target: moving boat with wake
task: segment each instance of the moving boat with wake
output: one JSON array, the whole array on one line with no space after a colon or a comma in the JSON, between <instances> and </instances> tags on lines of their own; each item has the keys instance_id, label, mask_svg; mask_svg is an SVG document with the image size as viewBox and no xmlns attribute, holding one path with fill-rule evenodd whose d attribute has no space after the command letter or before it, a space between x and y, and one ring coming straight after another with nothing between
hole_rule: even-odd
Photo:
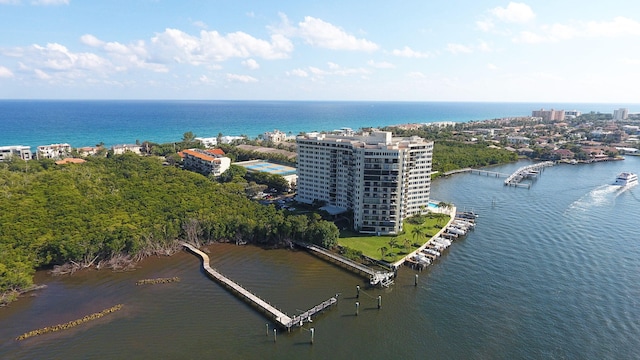
<instances>
[{"instance_id":1,"label":"moving boat with wake","mask_svg":"<svg viewBox=\"0 0 640 360\"><path fill-rule=\"evenodd\" d=\"M623 172L619 174L618 175L614 183L612 184L614 185L623 187L628 186L632 186L638 184L638 178L637 174L628 172Z\"/></svg>"}]
</instances>

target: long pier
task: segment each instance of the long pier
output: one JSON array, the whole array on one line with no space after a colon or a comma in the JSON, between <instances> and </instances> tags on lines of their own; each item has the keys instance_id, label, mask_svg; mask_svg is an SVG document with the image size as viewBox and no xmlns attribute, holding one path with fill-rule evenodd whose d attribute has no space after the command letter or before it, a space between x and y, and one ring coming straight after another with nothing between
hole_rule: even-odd
<instances>
[{"instance_id":1,"label":"long pier","mask_svg":"<svg viewBox=\"0 0 640 360\"><path fill-rule=\"evenodd\" d=\"M318 246L308 243L296 242L296 244L324 258L337 263L352 271L368 277L371 285L373 286L380 285L384 287L390 286L394 281L395 273L388 271L377 271L369 267L341 256L328 251Z\"/></svg>"},{"instance_id":2,"label":"long pier","mask_svg":"<svg viewBox=\"0 0 640 360\"><path fill-rule=\"evenodd\" d=\"M262 311L266 316L272 320L278 325L289 330L293 327L302 327L305 321L311 321L312 316L337 303L337 294L327 300L296 316L292 317L278 309L220 273L210 267L209 263L210 261L208 255L198 249L189 243L182 242L181 245L202 259L202 265L207 275L237 296L251 305Z\"/></svg>"},{"instance_id":3,"label":"long pier","mask_svg":"<svg viewBox=\"0 0 640 360\"><path fill-rule=\"evenodd\" d=\"M508 174L480 169L468 168L462 168L464 169L459 169L450 171L443 173L443 176L448 176L460 173L465 173L469 172L473 174L477 174L482 175L498 177L507 177L510 175Z\"/></svg>"},{"instance_id":4,"label":"long pier","mask_svg":"<svg viewBox=\"0 0 640 360\"><path fill-rule=\"evenodd\" d=\"M531 184L521 184L521 181L526 178L536 177L544 167L554 166L554 162L550 161L546 161L539 163L533 164L522 167L517 170L512 174L504 181L504 185L507 186L525 187L529 188Z\"/></svg>"}]
</instances>

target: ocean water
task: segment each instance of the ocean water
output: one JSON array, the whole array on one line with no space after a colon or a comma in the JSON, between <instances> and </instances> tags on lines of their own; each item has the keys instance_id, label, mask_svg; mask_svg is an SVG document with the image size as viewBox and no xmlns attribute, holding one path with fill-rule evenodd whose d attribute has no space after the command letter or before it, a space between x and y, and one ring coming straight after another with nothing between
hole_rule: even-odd
<instances>
[{"instance_id":1,"label":"ocean water","mask_svg":"<svg viewBox=\"0 0 640 360\"><path fill-rule=\"evenodd\" d=\"M169 258L147 258L134 272L84 271L73 276L53 277L44 272L37 274L36 281L49 286L0 310L0 359L84 358L186 359L197 358L236 359L425 359L636 359L640 345L640 248L637 225L640 214L640 186L622 189L610 185L620 171L640 172L640 157L629 157L623 161L583 165L560 165L547 168L529 189L503 186L503 178L464 173L433 181L432 199L454 203L459 209L479 212L476 229L463 239L455 241L439 260L423 272L401 267L394 285L384 290L366 288L364 279L302 251L265 250L250 246L220 244L209 246L211 266L286 312L295 315L339 292L339 305L315 317L313 322L289 333L279 332L274 343L271 323L255 310L203 275L198 257L184 252ZM14 338L27 331L76 319L122 302L124 309L100 320L65 331L17 342ZM148 286L134 286L137 279L179 276L179 283ZM525 162L492 167L493 172L512 173ZM310 327L315 331L315 343L310 345ZM361 302L359 315L355 316L355 301ZM364 289L356 300L356 284ZM382 298L382 309L376 307L379 294ZM419 277L418 286L413 286L416 273Z\"/></svg>"},{"instance_id":2,"label":"ocean water","mask_svg":"<svg viewBox=\"0 0 640 360\"><path fill-rule=\"evenodd\" d=\"M60 101L0 100L0 146L11 145L22 145L31 146L33 152L37 146L55 143L70 143L73 147L92 146L102 142L107 146L146 140L160 143L180 141L184 133L190 131L200 137L214 137L221 133L225 135L246 135L252 137L276 129L295 135L301 132L332 130L347 126L353 129L410 123L427 123L441 121L466 122L512 116L529 116L532 110L543 108L576 109L584 112L593 111L612 113L615 108L626 107L632 112L640 112L640 104L588 104L433 102L323 102L301 101L297 102L279 101Z\"/></svg>"}]
</instances>

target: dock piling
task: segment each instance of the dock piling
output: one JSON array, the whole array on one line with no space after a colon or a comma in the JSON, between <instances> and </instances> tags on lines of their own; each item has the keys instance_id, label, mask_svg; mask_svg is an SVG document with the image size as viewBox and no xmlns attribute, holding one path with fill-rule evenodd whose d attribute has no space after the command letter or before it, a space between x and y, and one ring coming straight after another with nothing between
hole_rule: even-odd
<instances>
[{"instance_id":1,"label":"dock piling","mask_svg":"<svg viewBox=\"0 0 640 360\"><path fill-rule=\"evenodd\" d=\"M314 328L310 328L310 334L311 338L310 339L310 343L313 344L314 342Z\"/></svg>"},{"instance_id":2,"label":"dock piling","mask_svg":"<svg viewBox=\"0 0 640 360\"><path fill-rule=\"evenodd\" d=\"M378 295L378 309L381 309L381 295Z\"/></svg>"},{"instance_id":3,"label":"dock piling","mask_svg":"<svg viewBox=\"0 0 640 360\"><path fill-rule=\"evenodd\" d=\"M355 315L358 316L359 312L359 304L360 306L359 302L357 302L355 303L356 307L356 311Z\"/></svg>"},{"instance_id":4,"label":"dock piling","mask_svg":"<svg viewBox=\"0 0 640 360\"><path fill-rule=\"evenodd\" d=\"M277 338L277 329L275 328L273 329L274 339L274 343L276 342Z\"/></svg>"},{"instance_id":5,"label":"dock piling","mask_svg":"<svg viewBox=\"0 0 640 360\"><path fill-rule=\"evenodd\" d=\"M419 285L418 284L418 278L419 278L418 274L415 274L414 285L415 286Z\"/></svg>"},{"instance_id":6,"label":"dock piling","mask_svg":"<svg viewBox=\"0 0 640 360\"><path fill-rule=\"evenodd\" d=\"M359 298L360 294L360 287L358 284L356 287L357 294L356 292L356 298Z\"/></svg>"}]
</instances>

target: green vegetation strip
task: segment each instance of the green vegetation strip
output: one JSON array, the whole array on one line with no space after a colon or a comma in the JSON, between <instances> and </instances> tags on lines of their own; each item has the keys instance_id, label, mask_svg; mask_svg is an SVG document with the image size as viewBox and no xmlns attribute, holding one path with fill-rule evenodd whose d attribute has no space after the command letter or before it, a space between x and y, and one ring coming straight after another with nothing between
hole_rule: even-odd
<instances>
[{"instance_id":1,"label":"green vegetation strip","mask_svg":"<svg viewBox=\"0 0 640 360\"><path fill-rule=\"evenodd\" d=\"M430 213L426 215L416 216L405 221L403 225L404 231L400 234L396 236L365 236L350 232L343 232L338 240L338 244L343 247L349 249L344 252L354 253L360 253L371 258L392 262L396 261L417 248L428 240L440 230L448 221L450 217L448 215L435 213Z\"/></svg>"},{"instance_id":2,"label":"green vegetation strip","mask_svg":"<svg viewBox=\"0 0 640 360\"><path fill-rule=\"evenodd\" d=\"M15 339L19 341L27 339L36 336L45 334L51 332L57 332L57 331L69 329L87 322L98 319L106 315L114 312L120 310L123 306L121 303L110 308L104 310L100 312L91 314L83 317L83 318L71 321L63 324L59 324L52 326L30 331L21 335Z\"/></svg>"},{"instance_id":3,"label":"green vegetation strip","mask_svg":"<svg viewBox=\"0 0 640 360\"><path fill-rule=\"evenodd\" d=\"M136 285L157 284L162 284L166 283L179 282L181 278L177 277L173 277L169 278L161 278L149 279L137 280Z\"/></svg>"}]
</instances>

